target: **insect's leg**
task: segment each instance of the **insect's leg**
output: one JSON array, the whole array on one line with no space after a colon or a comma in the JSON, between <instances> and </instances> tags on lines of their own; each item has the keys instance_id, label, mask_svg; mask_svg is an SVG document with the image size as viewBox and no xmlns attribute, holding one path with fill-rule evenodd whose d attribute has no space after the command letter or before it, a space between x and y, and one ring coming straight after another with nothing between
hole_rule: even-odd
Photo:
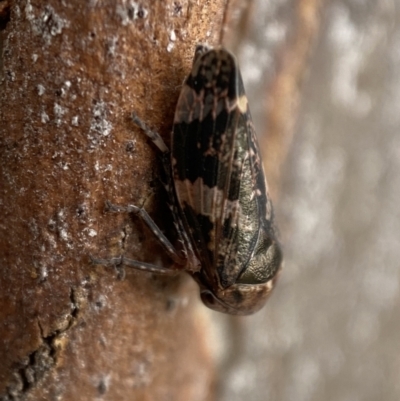
<instances>
[{"instance_id":1,"label":"insect's leg","mask_svg":"<svg viewBox=\"0 0 400 401\"><path fill-rule=\"evenodd\" d=\"M187 262L187 269L193 271L198 271L200 268L200 263L194 251L190 240L186 231L182 216L178 207L179 203L177 199L172 180L172 174L169 159L169 154L162 154L162 160L165 173L164 181L162 182L165 190L168 196L168 206L173 217L173 222L178 239L178 241L182 244L184 257Z\"/></svg>"},{"instance_id":2,"label":"insect's leg","mask_svg":"<svg viewBox=\"0 0 400 401\"><path fill-rule=\"evenodd\" d=\"M125 270L120 268L123 266L128 266L138 270L159 274L168 275L176 275L179 271L177 270L163 267L144 262L137 261L129 258L121 257L109 259L101 259L93 258L91 255L90 257L93 264L100 264L106 266L111 266L115 268L117 272L119 279L124 279L125 275Z\"/></svg>"},{"instance_id":3,"label":"insect's leg","mask_svg":"<svg viewBox=\"0 0 400 401\"><path fill-rule=\"evenodd\" d=\"M175 275L180 272L176 269L167 268L160 266L155 265L148 263L138 261L126 258L123 258L122 261L123 265L131 267L135 269L149 272L158 274L171 275Z\"/></svg>"},{"instance_id":4,"label":"insect's leg","mask_svg":"<svg viewBox=\"0 0 400 401\"><path fill-rule=\"evenodd\" d=\"M140 127L159 149L162 153L161 161L163 166L164 174L161 181L167 193L169 202L168 203L174 219L174 226L178 235L178 240L182 243L185 253L187 253L187 249L190 243L184 232L184 227L179 217L179 213L176 207L177 202L173 187L172 179L172 175L169 150L165 143L159 134L151 129L138 117L136 113L132 113L132 118L135 124ZM158 228L148 215L146 214L153 224L153 225L149 225L146 220L145 222L154 233L153 226ZM165 236L161 233L165 239ZM131 212L136 212L132 210ZM157 237L160 237L156 234Z\"/></svg>"},{"instance_id":5,"label":"insect's leg","mask_svg":"<svg viewBox=\"0 0 400 401\"><path fill-rule=\"evenodd\" d=\"M112 266L115 270L117 274L118 279L123 280L125 277L125 269L122 268L122 257L118 257L109 259L105 259L95 258L93 256L89 255L89 256L91 260L92 264L97 264L107 266Z\"/></svg>"},{"instance_id":6,"label":"insect's leg","mask_svg":"<svg viewBox=\"0 0 400 401\"><path fill-rule=\"evenodd\" d=\"M123 212L132 213L139 216L142 220L150 229L171 258L176 264L182 265L186 265L186 259L180 256L178 252L172 244L144 209L133 205L129 205L125 207L114 205L107 201L106 204L108 210L116 212Z\"/></svg>"},{"instance_id":7,"label":"insect's leg","mask_svg":"<svg viewBox=\"0 0 400 401\"><path fill-rule=\"evenodd\" d=\"M132 118L135 124L139 126L145 133L153 142L159 149L162 153L169 153L169 150L165 143L161 137L158 133L152 130L134 113L133 112L132 117Z\"/></svg>"},{"instance_id":8,"label":"insect's leg","mask_svg":"<svg viewBox=\"0 0 400 401\"><path fill-rule=\"evenodd\" d=\"M168 195L169 202L169 206L173 216L174 224L178 237L178 239L182 244L185 257L179 259L184 259L193 271L199 270L200 266L199 262L195 254L187 234L186 234L183 222L177 207L178 201L174 189L172 178L172 172L170 156L170 151L158 133L152 130L133 112L132 117L133 121L140 127L159 149L162 153L161 159L164 172L164 178L161 180ZM149 218L155 226L159 230L153 221ZM154 232L152 227L148 223L148 225L152 230ZM166 239L164 235L161 233L164 238ZM178 257L177 253L174 254Z\"/></svg>"}]
</instances>

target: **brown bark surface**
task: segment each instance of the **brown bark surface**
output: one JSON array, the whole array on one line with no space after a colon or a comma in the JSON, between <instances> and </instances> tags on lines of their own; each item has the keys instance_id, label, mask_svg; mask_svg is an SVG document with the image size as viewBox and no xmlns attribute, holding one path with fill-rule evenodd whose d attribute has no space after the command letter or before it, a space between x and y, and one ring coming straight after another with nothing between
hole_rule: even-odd
<instances>
[{"instance_id":1,"label":"brown bark surface","mask_svg":"<svg viewBox=\"0 0 400 401\"><path fill-rule=\"evenodd\" d=\"M89 255L106 258L123 254L152 263L170 263L145 226L129 216L103 212L105 202L142 205L164 227L168 226L167 209L162 207L165 196L158 180L159 166L154 147L129 119L133 110L147 123L159 131L168 143L174 109L182 81L190 68L194 45L199 42L218 43L226 0L194 2L187 1L51 1L25 0L0 2L2 56L0 94L0 199L1 209L0 238L0 400L91 400L97 398L113 400L211 400L214 379L213 364L207 341L207 320L197 299L197 288L187 276L162 278L129 269L125 280L118 280L114 269L90 264Z\"/></svg>"}]
</instances>

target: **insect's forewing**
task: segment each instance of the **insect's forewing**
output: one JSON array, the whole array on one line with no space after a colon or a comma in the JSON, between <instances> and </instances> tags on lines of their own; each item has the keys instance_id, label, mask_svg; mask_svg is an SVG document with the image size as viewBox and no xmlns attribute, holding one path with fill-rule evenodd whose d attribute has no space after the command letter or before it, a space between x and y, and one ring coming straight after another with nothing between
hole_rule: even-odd
<instances>
[{"instance_id":1,"label":"insect's forewing","mask_svg":"<svg viewBox=\"0 0 400 401\"><path fill-rule=\"evenodd\" d=\"M176 110L172 140L172 167L175 189L185 228L202 267L198 281L212 288L214 294L237 283L252 284L263 284L273 278L280 266L280 251L275 244L274 231L271 223L272 213L259 151L240 74L234 57L224 49L213 49L196 58L192 71L183 86Z\"/></svg>"}]
</instances>

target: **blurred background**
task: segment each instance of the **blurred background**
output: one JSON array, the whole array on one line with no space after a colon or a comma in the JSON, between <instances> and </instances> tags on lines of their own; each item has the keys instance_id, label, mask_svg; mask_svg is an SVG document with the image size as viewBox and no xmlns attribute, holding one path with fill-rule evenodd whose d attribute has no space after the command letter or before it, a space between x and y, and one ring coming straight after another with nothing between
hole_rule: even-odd
<instances>
[{"instance_id":1,"label":"blurred background","mask_svg":"<svg viewBox=\"0 0 400 401\"><path fill-rule=\"evenodd\" d=\"M315 6L319 29L315 32L299 90L301 99L296 109L295 124L282 134L287 148L279 188L273 183L274 204L285 252L285 266L275 292L265 308L254 316L239 318L211 315L217 326L212 343L216 350L221 369L218 392L218 401L331 401L400 400L400 303L399 280L400 246L400 2L396 0L333 0L320 3L316 1L259 0L251 2L250 16L238 52L250 104L258 133L266 132L267 137L260 138L268 154L268 110L277 99L271 98L272 88L284 62L286 48L297 39L299 7Z\"/></svg>"}]
</instances>

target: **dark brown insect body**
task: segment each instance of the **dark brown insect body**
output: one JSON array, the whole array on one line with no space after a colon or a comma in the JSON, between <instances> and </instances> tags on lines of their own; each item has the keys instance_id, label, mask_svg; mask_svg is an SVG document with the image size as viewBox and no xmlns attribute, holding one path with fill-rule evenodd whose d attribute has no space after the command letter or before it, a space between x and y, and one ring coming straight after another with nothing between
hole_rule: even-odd
<instances>
[{"instance_id":1,"label":"dark brown insect body","mask_svg":"<svg viewBox=\"0 0 400 401\"><path fill-rule=\"evenodd\" d=\"M177 104L172 137L172 163L173 181L185 231L196 256L200 262L201 270L192 274L201 287L201 299L209 307L226 313L237 314L253 313L262 306L274 286L282 261L280 248L275 237L272 206L269 196L256 136L254 130L238 66L232 54L223 49L207 50L200 48L196 54L192 71L184 84Z\"/></svg>"}]
</instances>

